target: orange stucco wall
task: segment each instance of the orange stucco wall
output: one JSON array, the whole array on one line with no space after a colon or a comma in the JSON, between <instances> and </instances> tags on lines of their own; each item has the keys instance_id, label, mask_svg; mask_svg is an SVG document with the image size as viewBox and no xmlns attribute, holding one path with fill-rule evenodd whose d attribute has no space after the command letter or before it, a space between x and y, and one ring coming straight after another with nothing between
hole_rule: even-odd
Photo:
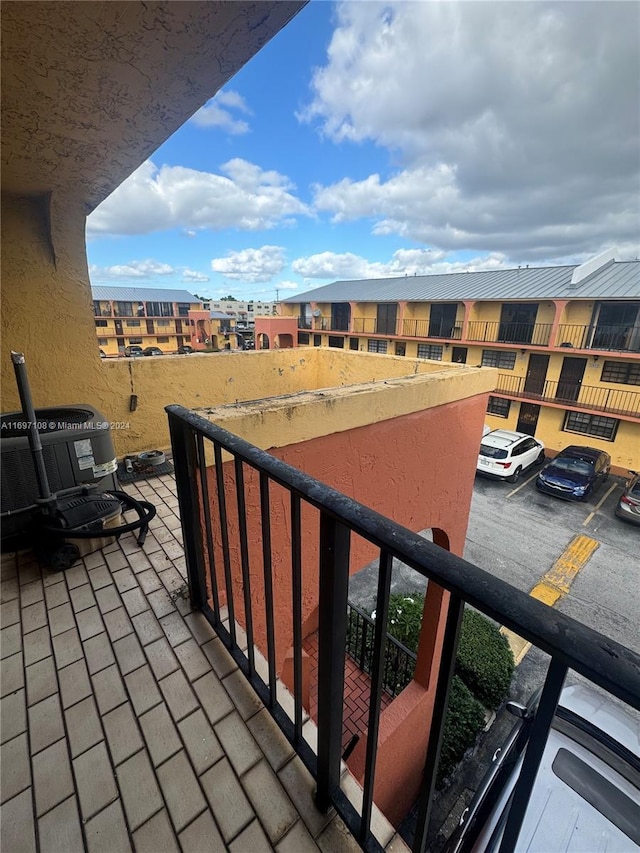
<instances>
[{"instance_id":1,"label":"orange stucco wall","mask_svg":"<svg viewBox=\"0 0 640 853\"><path fill-rule=\"evenodd\" d=\"M297 339L298 323L297 318L274 316L276 317L256 317L254 332L258 348L273 349L280 349L291 348L297 346ZM269 343L269 346L261 346L262 335L266 335Z\"/></svg>"}]
</instances>

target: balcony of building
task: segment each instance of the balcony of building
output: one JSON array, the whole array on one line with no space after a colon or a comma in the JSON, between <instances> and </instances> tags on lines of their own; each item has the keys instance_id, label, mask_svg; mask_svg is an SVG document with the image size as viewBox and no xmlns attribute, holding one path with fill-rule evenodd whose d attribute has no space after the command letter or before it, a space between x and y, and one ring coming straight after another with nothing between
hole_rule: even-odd
<instances>
[{"instance_id":1,"label":"balcony of building","mask_svg":"<svg viewBox=\"0 0 640 853\"><path fill-rule=\"evenodd\" d=\"M587 385L569 381L553 380L533 381L526 377L500 373L495 391L499 394L515 399L524 399L556 405L562 408L580 409L595 412L604 412L608 414L636 418L640 417L640 392L599 386Z\"/></svg>"}]
</instances>

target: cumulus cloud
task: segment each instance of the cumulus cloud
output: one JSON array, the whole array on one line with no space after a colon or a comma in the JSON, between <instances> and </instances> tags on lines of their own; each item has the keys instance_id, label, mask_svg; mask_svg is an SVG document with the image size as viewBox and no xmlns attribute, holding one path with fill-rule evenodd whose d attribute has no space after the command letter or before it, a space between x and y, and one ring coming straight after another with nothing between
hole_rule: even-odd
<instances>
[{"instance_id":1,"label":"cumulus cloud","mask_svg":"<svg viewBox=\"0 0 640 853\"><path fill-rule=\"evenodd\" d=\"M238 92L230 90L220 92L193 115L190 121L201 127L217 127L233 135L240 135L246 133L250 130L248 123L244 120L233 116L231 110L238 110L245 114L252 114L244 99Z\"/></svg>"},{"instance_id":2,"label":"cumulus cloud","mask_svg":"<svg viewBox=\"0 0 640 853\"><path fill-rule=\"evenodd\" d=\"M234 228L252 231L272 228L284 223L289 224L293 217L310 214L309 208L293 194L294 187L287 177L273 170L266 170L236 157L224 164L218 174L177 166L157 166L150 160L145 162L87 218L87 232L89 236L145 234L180 227L188 230Z\"/></svg>"},{"instance_id":3,"label":"cumulus cloud","mask_svg":"<svg viewBox=\"0 0 640 853\"><path fill-rule=\"evenodd\" d=\"M277 283L276 285L277 289L294 290L298 289L299 284L295 282L287 280L285 280Z\"/></svg>"},{"instance_id":4,"label":"cumulus cloud","mask_svg":"<svg viewBox=\"0 0 640 853\"><path fill-rule=\"evenodd\" d=\"M239 251L231 251L223 258L216 258L211 261L211 266L214 271L222 274L229 279L250 282L263 282L270 281L285 268L284 249L278 246L265 245L260 248L250 248Z\"/></svg>"},{"instance_id":5,"label":"cumulus cloud","mask_svg":"<svg viewBox=\"0 0 640 853\"><path fill-rule=\"evenodd\" d=\"M182 275L183 279L188 281L195 282L207 282L210 280L208 276L198 271L195 271L187 268L183 270Z\"/></svg>"},{"instance_id":6,"label":"cumulus cloud","mask_svg":"<svg viewBox=\"0 0 640 853\"><path fill-rule=\"evenodd\" d=\"M468 3L346 2L338 5L336 26L324 66L313 74L313 99L300 118L318 125L324 135L341 144L371 141L392 151L397 172L316 187L315 205L338 221L373 217L375 233L398 235L445 249L497 250L526 260L598 251L599 247L636 240L640 229L639 46L640 6L614 0L608 3Z\"/></svg>"},{"instance_id":7,"label":"cumulus cloud","mask_svg":"<svg viewBox=\"0 0 640 853\"><path fill-rule=\"evenodd\" d=\"M134 260L126 264L114 265L102 268L95 265L90 265L90 272L93 279L97 279L146 278L152 278L156 276L165 276L174 274L176 269L168 264L149 259L141 261Z\"/></svg>"},{"instance_id":8,"label":"cumulus cloud","mask_svg":"<svg viewBox=\"0 0 640 853\"><path fill-rule=\"evenodd\" d=\"M489 270L499 268L505 265L505 255L496 252L464 261L447 261L445 252L434 250L412 249L401 249L396 251L388 262L372 262L358 255L350 253L341 253L325 252L294 260L291 266L293 271L308 279L347 280L435 274L449 272Z\"/></svg>"}]
</instances>

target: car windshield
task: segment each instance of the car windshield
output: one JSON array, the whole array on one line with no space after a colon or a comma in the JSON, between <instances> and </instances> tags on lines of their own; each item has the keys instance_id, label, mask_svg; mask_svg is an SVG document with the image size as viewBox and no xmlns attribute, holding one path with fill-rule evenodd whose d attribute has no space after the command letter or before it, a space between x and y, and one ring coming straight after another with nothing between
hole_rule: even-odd
<instances>
[{"instance_id":1,"label":"car windshield","mask_svg":"<svg viewBox=\"0 0 640 853\"><path fill-rule=\"evenodd\" d=\"M480 455L490 458L497 459L506 459L508 454L507 450L491 446L485 444L481 444L480 449Z\"/></svg>"},{"instance_id":2,"label":"car windshield","mask_svg":"<svg viewBox=\"0 0 640 853\"><path fill-rule=\"evenodd\" d=\"M640 499L640 481L639 479L631 489L630 488L629 495L630 495L637 499Z\"/></svg>"},{"instance_id":3,"label":"car windshield","mask_svg":"<svg viewBox=\"0 0 640 853\"><path fill-rule=\"evenodd\" d=\"M584 475L589 475L593 473L593 465L581 459L569 457L560 457L553 460L552 467L555 469L571 473L576 473Z\"/></svg>"}]
</instances>

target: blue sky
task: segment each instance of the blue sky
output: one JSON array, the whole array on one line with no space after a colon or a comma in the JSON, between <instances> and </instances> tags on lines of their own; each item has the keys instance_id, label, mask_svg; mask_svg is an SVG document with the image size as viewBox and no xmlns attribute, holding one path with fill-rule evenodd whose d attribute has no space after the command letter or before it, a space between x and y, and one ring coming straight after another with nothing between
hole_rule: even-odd
<instances>
[{"instance_id":1,"label":"blue sky","mask_svg":"<svg viewBox=\"0 0 640 853\"><path fill-rule=\"evenodd\" d=\"M87 220L91 283L183 288L214 298L231 293L240 299L284 299L334 280L543 264L574 263L616 245L622 258L640 255L640 185L638 4L627 2L465 2L311 2L208 103L129 177Z\"/></svg>"}]
</instances>

